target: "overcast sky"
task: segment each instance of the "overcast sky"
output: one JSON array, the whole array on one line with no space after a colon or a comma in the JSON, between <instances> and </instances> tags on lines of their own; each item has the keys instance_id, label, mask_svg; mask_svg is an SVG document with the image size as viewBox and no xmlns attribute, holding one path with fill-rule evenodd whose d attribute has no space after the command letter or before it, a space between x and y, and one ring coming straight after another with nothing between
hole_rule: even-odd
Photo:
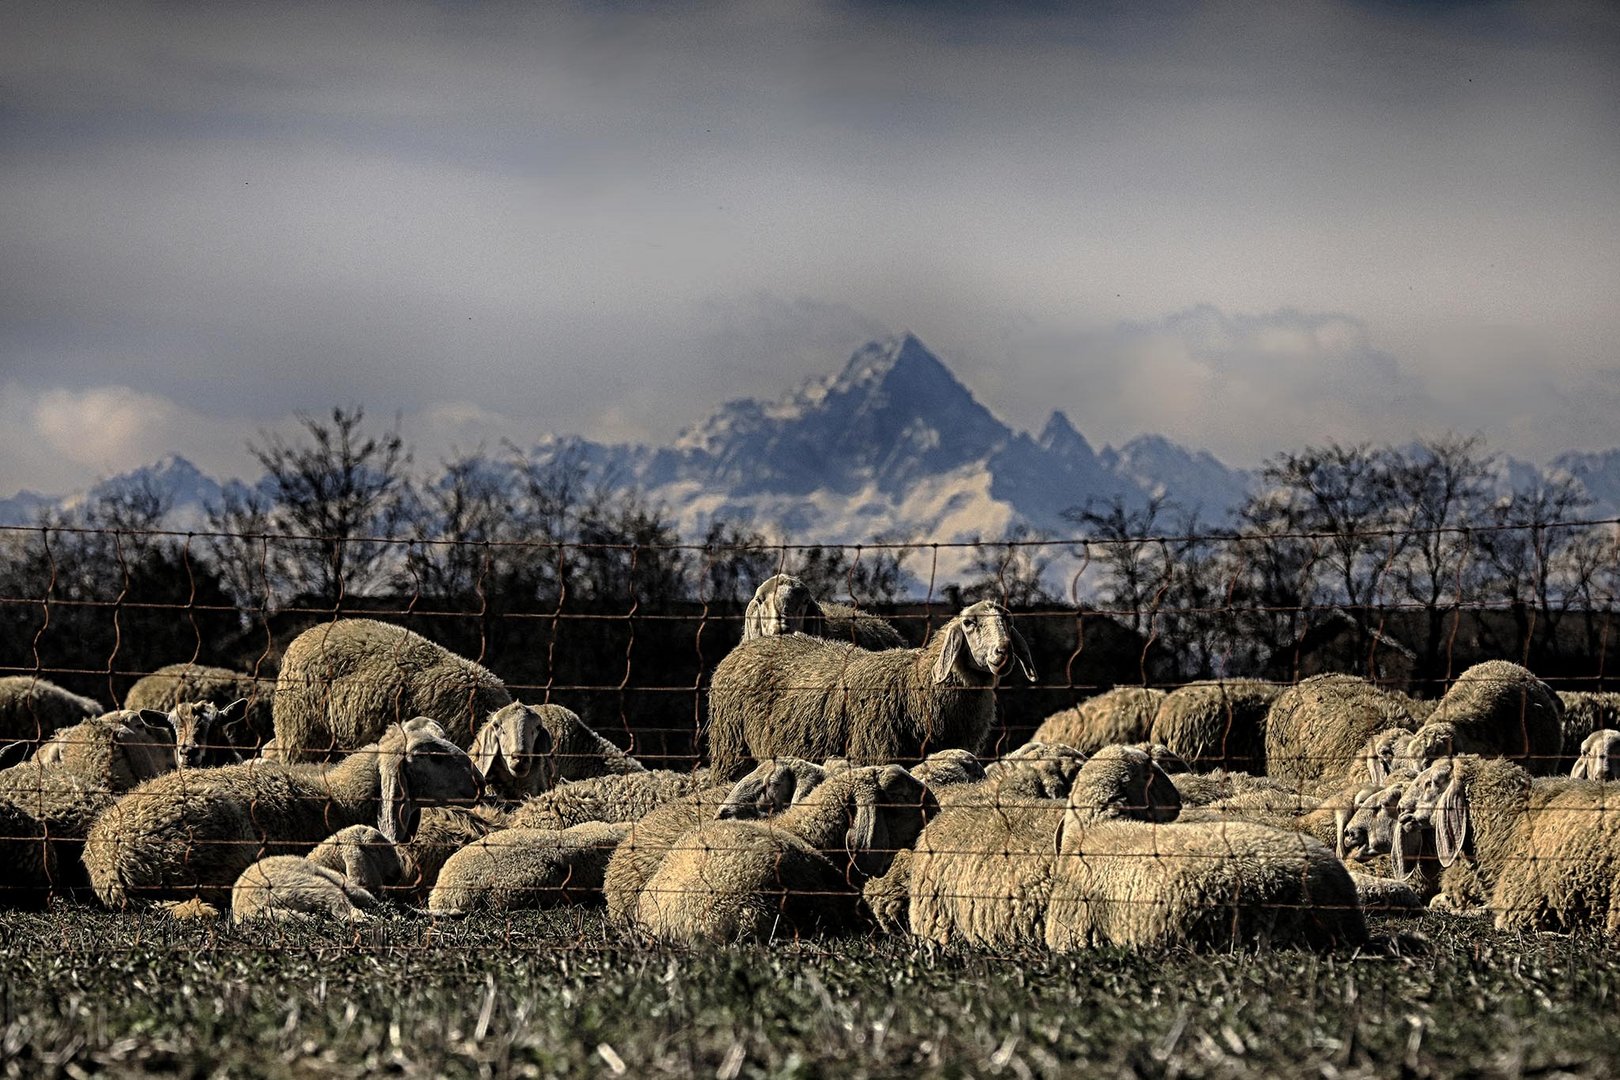
<instances>
[{"instance_id":1,"label":"overcast sky","mask_svg":"<svg viewBox=\"0 0 1620 1080\"><path fill-rule=\"evenodd\" d=\"M776 397L806 377L836 370L870 336L915 331L995 413L1028 429L1061 407L1097 446L1156 431L1240 466L1304 443L1479 431L1493 448L1533 459L1620 442L1620 7L1608 4L1008 4L802 3L83 4L10 2L0 16L0 490L67 491L175 450L214 474L251 474L243 441L294 416L357 403L382 420L399 413L420 458L554 432L659 443L732 396Z\"/></svg>"}]
</instances>

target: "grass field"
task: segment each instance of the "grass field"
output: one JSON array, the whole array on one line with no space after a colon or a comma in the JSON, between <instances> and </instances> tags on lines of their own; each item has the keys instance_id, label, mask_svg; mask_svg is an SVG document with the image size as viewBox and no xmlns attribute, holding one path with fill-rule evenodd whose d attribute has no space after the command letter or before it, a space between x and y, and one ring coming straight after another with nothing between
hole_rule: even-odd
<instances>
[{"instance_id":1,"label":"grass field","mask_svg":"<svg viewBox=\"0 0 1620 1080\"><path fill-rule=\"evenodd\" d=\"M694 952L621 945L592 909L446 922L407 913L355 932L324 925L245 927L121 915L66 904L47 913L0 916L0 1059L5 1077L81 1076L91 1073L192 1076L508 1076L1046 1076L1609 1076L1620 1073L1620 961L1599 938L1501 936L1475 920L1439 917L1379 925L1383 930L1420 930L1428 945L1395 957L1300 953L1013 955L931 951L897 939L859 939Z\"/></svg>"}]
</instances>

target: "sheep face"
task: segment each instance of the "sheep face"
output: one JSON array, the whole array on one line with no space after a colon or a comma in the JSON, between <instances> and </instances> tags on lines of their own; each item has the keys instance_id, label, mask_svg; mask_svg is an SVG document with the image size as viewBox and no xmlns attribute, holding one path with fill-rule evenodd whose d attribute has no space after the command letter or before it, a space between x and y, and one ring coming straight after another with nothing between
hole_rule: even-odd
<instances>
[{"instance_id":1,"label":"sheep face","mask_svg":"<svg viewBox=\"0 0 1620 1080\"><path fill-rule=\"evenodd\" d=\"M1575 778L1603 781L1620 779L1620 731L1609 729L1599 729L1588 736L1582 743L1580 756L1572 768L1570 775Z\"/></svg>"},{"instance_id":2,"label":"sheep face","mask_svg":"<svg viewBox=\"0 0 1620 1080\"><path fill-rule=\"evenodd\" d=\"M1413 736L1403 728L1392 728L1374 735L1363 750L1361 760L1366 769L1368 779L1374 788L1381 788L1387 783L1392 773L1399 770L1403 750Z\"/></svg>"},{"instance_id":3,"label":"sheep face","mask_svg":"<svg viewBox=\"0 0 1620 1080\"><path fill-rule=\"evenodd\" d=\"M230 763L240 759L226 733L226 729L244 717L248 703L247 698L240 698L221 708L207 701L181 703L167 713L156 710L141 710L140 718L150 728L168 727L173 734L175 763L179 768L198 768Z\"/></svg>"},{"instance_id":4,"label":"sheep face","mask_svg":"<svg viewBox=\"0 0 1620 1080\"><path fill-rule=\"evenodd\" d=\"M1367 863L1379 855L1391 854L1399 832L1400 804L1407 786L1403 781L1380 788L1369 788L1357 793L1352 809L1339 829L1336 854L1343 858Z\"/></svg>"},{"instance_id":5,"label":"sheep face","mask_svg":"<svg viewBox=\"0 0 1620 1080\"><path fill-rule=\"evenodd\" d=\"M483 794L482 778L466 753L448 739L437 723L427 717L417 717L401 725L402 741L387 740L378 751L381 800L378 829L392 843L406 843L414 836L423 805L473 804Z\"/></svg>"},{"instance_id":6,"label":"sheep face","mask_svg":"<svg viewBox=\"0 0 1620 1080\"><path fill-rule=\"evenodd\" d=\"M935 683L947 684L957 672L971 673L972 681L981 681L986 674L995 680L1010 671L1015 661L1029 680L1034 682L1036 675L1028 645L1013 624L1011 613L995 601L982 601L966 608L943 629L944 641L933 674Z\"/></svg>"},{"instance_id":7,"label":"sheep face","mask_svg":"<svg viewBox=\"0 0 1620 1080\"><path fill-rule=\"evenodd\" d=\"M778 574L761 583L747 606L744 627L744 641L767 636L778 636L812 629L821 612L819 606L803 581L793 575Z\"/></svg>"},{"instance_id":8,"label":"sheep face","mask_svg":"<svg viewBox=\"0 0 1620 1080\"><path fill-rule=\"evenodd\" d=\"M870 768L870 772L849 788L846 807L850 823L845 835L845 850L857 877L878 878L887 872L897 852L913 846L926 823L938 810L938 804L928 787L897 765Z\"/></svg>"},{"instance_id":9,"label":"sheep face","mask_svg":"<svg viewBox=\"0 0 1620 1080\"><path fill-rule=\"evenodd\" d=\"M552 787L549 776L544 775L545 762L553 747L552 737L543 725L538 709L521 703L512 703L491 714L476 736L471 751L473 763L485 780L492 784L521 783L533 775L541 782L536 792Z\"/></svg>"},{"instance_id":10,"label":"sheep face","mask_svg":"<svg viewBox=\"0 0 1620 1080\"><path fill-rule=\"evenodd\" d=\"M111 746L110 779L120 788L132 787L143 781L172 771L177 763L172 731L167 724L150 724L134 711L120 711L59 731L42 745L35 757L40 765L72 767L76 761L83 767L85 751L96 757L93 747L101 738L90 726L110 725Z\"/></svg>"},{"instance_id":11,"label":"sheep face","mask_svg":"<svg viewBox=\"0 0 1620 1080\"><path fill-rule=\"evenodd\" d=\"M718 820L764 818L773 816L802 799L826 777L828 771L824 767L800 758L790 756L766 760L734 785L715 815Z\"/></svg>"},{"instance_id":12,"label":"sheep face","mask_svg":"<svg viewBox=\"0 0 1620 1080\"><path fill-rule=\"evenodd\" d=\"M1462 772L1453 758L1442 758L1422 771L1409 785L1400 803L1400 827L1404 830L1424 830L1432 834L1436 853L1442 866L1449 867L1467 850L1471 840L1471 817Z\"/></svg>"}]
</instances>

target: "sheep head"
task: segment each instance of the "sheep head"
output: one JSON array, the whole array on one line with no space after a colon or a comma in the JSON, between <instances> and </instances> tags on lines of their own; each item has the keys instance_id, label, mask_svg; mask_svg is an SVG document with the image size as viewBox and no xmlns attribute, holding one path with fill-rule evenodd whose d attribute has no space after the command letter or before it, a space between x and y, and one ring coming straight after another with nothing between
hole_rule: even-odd
<instances>
[{"instance_id":1,"label":"sheep head","mask_svg":"<svg viewBox=\"0 0 1620 1080\"><path fill-rule=\"evenodd\" d=\"M1031 798L1052 799L1066 799L1087 759L1083 752L1065 744L1030 741L985 768L986 779L994 781L1005 790L1010 788Z\"/></svg>"},{"instance_id":2,"label":"sheep head","mask_svg":"<svg viewBox=\"0 0 1620 1080\"><path fill-rule=\"evenodd\" d=\"M494 785L520 785L533 774L540 783L537 791L551 787L550 778L544 774L545 761L554 746L554 739L544 726L539 709L515 701L492 713L474 738L471 755L474 764L487 783Z\"/></svg>"},{"instance_id":3,"label":"sheep head","mask_svg":"<svg viewBox=\"0 0 1620 1080\"><path fill-rule=\"evenodd\" d=\"M874 878L886 873L897 851L912 847L926 823L938 810L938 803L926 785L898 765L860 767L840 775L846 782L839 785L850 824L844 836L845 851L855 876L859 878Z\"/></svg>"},{"instance_id":4,"label":"sheep head","mask_svg":"<svg viewBox=\"0 0 1620 1080\"><path fill-rule=\"evenodd\" d=\"M1033 682L1037 677L1027 643L1013 624L1011 613L999 603L986 600L966 607L941 630L942 644L933 669L934 682L943 685L952 682L957 673L966 674L969 682L982 682L985 675L995 680L1008 671L1016 661L1026 678Z\"/></svg>"},{"instance_id":5,"label":"sheep head","mask_svg":"<svg viewBox=\"0 0 1620 1080\"><path fill-rule=\"evenodd\" d=\"M1061 848L1063 834L1071 823L1081 826L1108 820L1136 820L1154 823L1169 822L1179 816L1182 805L1180 794L1167 773L1153 761L1149 754L1134 747L1114 745L1102 749L1082 766L1069 794L1063 829L1059 830L1058 843Z\"/></svg>"},{"instance_id":6,"label":"sheep head","mask_svg":"<svg viewBox=\"0 0 1620 1080\"><path fill-rule=\"evenodd\" d=\"M1450 867L1461 854L1471 854L1472 822L1463 768L1457 758L1439 759L1423 770L1408 785L1399 805L1399 825L1404 830L1424 830L1432 834L1435 850L1442 867Z\"/></svg>"},{"instance_id":7,"label":"sheep head","mask_svg":"<svg viewBox=\"0 0 1620 1080\"><path fill-rule=\"evenodd\" d=\"M1413 733L1404 728L1391 728L1380 732L1371 737L1363 749L1359 759L1373 788L1380 788L1387 784L1392 774L1406 770L1406 760L1403 753L1413 737Z\"/></svg>"},{"instance_id":8,"label":"sheep head","mask_svg":"<svg viewBox=\"0 0 1620 1080\"><path fill-rule=\"evenodd\" d=\"M766 760L734 784L715 815L717 819L752 819L771 817L801 800L827 777L827 769L807 760L790 756Z\"/></svg>"},{"instance_id":9,"label":"sheep head","mask_svg":"<svg viewBox=\"0 0 1620 1080\"><path fill-rule=\"evenodd\" d=\"M396 727L377 747L381 802L378 829L390 843L406 843L415 835L423 805L472 804L483 792L482 778L464 750L449 741L440 725L428 717L416 717Z\"/></svg>"},{"instance_id":10,"label":"sheep head","mask_svg":"<svg viewBox=\"0 0 1620 1080\"><path fill-rule=\"evenodd\" d=\"M1599 729L1586 737L1581 746L1579 759L1575 762L1570 775L1574 778L1580 778L1601 781L1620 779L1620 731L1609 729Z\"/></svg>"},{"instance_id":11,"label":"sheep head","mask_svg":"<svg viewBox=\"0 0 1620 1080\"><path fill-rule=\"evenodd\" d=\"M140 718L149 728L167 727L173 734L175 763L179 768L197 768L241 760L226 732L227 728L243 718L249 701L245 698L239 698L222 708L207 701L182 702L166 713L158 710L141 710Z\"/></svg>"},{"instance_id":12,"label":"sheep head","mask_svg":"<svg viewBox=\"0 0 1620 1080\"><path fill-rule=\"evenodd\" d=\"M977 782L986 778L986 768L972 752L959 748L951 748L930 753L923 761L909 770L913 776L932 788Z\"/></svg>"},{"instance_id":13,"label":"sheep head","mask_svg":"<svg viewBox=\"0 0 1620 1080\"><path fill-rule=\"evenodd\" d=\"M777 574L767 579L758 586L746 609L744 624L744 640L816 630L823 612L805 582L794 575Z\"/></svg>"}]
</instances>

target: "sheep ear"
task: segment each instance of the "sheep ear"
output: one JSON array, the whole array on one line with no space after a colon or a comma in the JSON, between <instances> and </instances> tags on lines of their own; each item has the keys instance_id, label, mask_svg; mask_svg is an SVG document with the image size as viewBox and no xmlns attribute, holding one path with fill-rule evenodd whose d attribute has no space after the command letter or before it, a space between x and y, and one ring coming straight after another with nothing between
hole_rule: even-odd
<instances>
[{"instance_id":1,"label":"sheep ear","mask_svg":"<svg viewBox=\"0 0 1620 1080\"><path fill-rule=\"evenodd\" d=\"M760 599L756 597L749 601L745 614L743 640L747 641L764 636L764 605Z\"/></svg>"},{"instance_id":2,"label":"sheep ear","mask_svg":"<svg viewBox=\"0 0 1620 1080\"><path fill-rule=\"evenodd\" d=\"M1037 678L1032 656L1027 641L1010 621L1007 624L1011 643L1016 657L1023 673L1028 681L1035 682Z\"/></svg>"},{"instance_id":3,"label":"sheep ear","mask_svg":"<svg viewBox=\"0 0 1620 1080\"><path fill-rule=\"evenodd\" d=\"M1160 823L1175 820L1182 810L1182 801L1179 790L1166 772L1159 765L1150 762L1148 779L1144 787L1144 807L1147 820Z\"/></svg>"},{"instance_id":4,"label":"sheep ear","mask_svg":"<svg viewBox=\"0 0 1620 1080\"><path fill-rule=\"evenodd\" d=\"M933 679L936 684L944 684L948 682L967 649L966 636L960 625L953 621L943 630L944 636L943 643L933 669Z\"/></svg>"},{"instance_id":5,"label":"sheep ear","mask_svg":"<svg viewBox=\"0 0 1620 1080\"><path fill-rule=\"evenodd\" d=\"M1382 789L1388 782L1388 769L1387 764L1382 755L1375 751L1369 754L1366 760L1368 773L1373 787Z\"/></svg>"},{"instance_id":6,"label":"sheep ear","mask_svg":"<svg viewBox=\"0 0 1620 1080\"><path fill-rule=\"evenodd\" d=\"M216 720L221 725L233 724L241 720L245 715L248 703L248 699L244 697L236 699L217 711Z\"/></svg>"},{"instance_id":7,"label":"sheep ear","mask_svg":"<svg viewBox=\"0 0 1620 1080\"><path fill-rule=\"evenodd\" d=\"M1344 835L1350 814L1344 807L1340 806L1334 811L1335 845L1335 856L1341 860L1345 858Z\"/></svg>"},{"instance_id":8,"label":"sheep ear","mask_svg":"<svg viewBox=\"0 0 1620 1080\"><path fill-rule=\"evenodd\" d=\"M384 754L380 761L381 801L378 829L392 843L407 843L414 834L419 813L412 796L410 776L405 754Z\"/></svg>"},{"instance_id":9,"label":"sheep ear","mask_svg":"<svg viewBox=\"0 0 1620 1080\"><path fill-rule=\"evenodd\" d=\"M26 759L32 743L27 740L19 740L10 743L0 748L0 769L8 768L20 763Z\"/></svg>"},{"instance_id":10,"label":"sheep ear","mask_svg":"<svg viewBox=\"0 0 1620 1080\"><path fill-rule=\"evenodd\" d=\"M140 723L149 728L159 729L172 734L174 730L173 714L152 709L142 709L137 713Z\"/></svg>"},{"instance_id":11,"label":"sheep ear","mask_svg":"<svg viewBox=\"0 0 1620 1080\"><path fill-rule=\"evenodd\" d=\"M878 876L885 859L891 855L886 818L875 799L856 799L852 823L845 836L845 849L851 863L859 873L867 877Z\"/></svg>"},{"instance_id":12,"label":"sheep ear","mask_svg":"<svg viewBox=\"0 0 1620 1080\"><path fill-rule=\"evenodd\" d=\"M483 777L489 778L501 760L501 741L497 724L486 724L476 735L470 754L474 766Z\"/></svg>"},{"instance_id":13,"label":"sheep ear","mask_svg":"<svg viewBox=\"0 0 1620 1080\"><path fill-rule=\"evenodd\" d=\"M1442 867L1450 867L1464 850L1471 821L1467 798L1462 789L1462 778L1459 772L1453 778L1439 798L1433 812L1434 829L1437 853Z\"/></svg>"}]
</instances>

